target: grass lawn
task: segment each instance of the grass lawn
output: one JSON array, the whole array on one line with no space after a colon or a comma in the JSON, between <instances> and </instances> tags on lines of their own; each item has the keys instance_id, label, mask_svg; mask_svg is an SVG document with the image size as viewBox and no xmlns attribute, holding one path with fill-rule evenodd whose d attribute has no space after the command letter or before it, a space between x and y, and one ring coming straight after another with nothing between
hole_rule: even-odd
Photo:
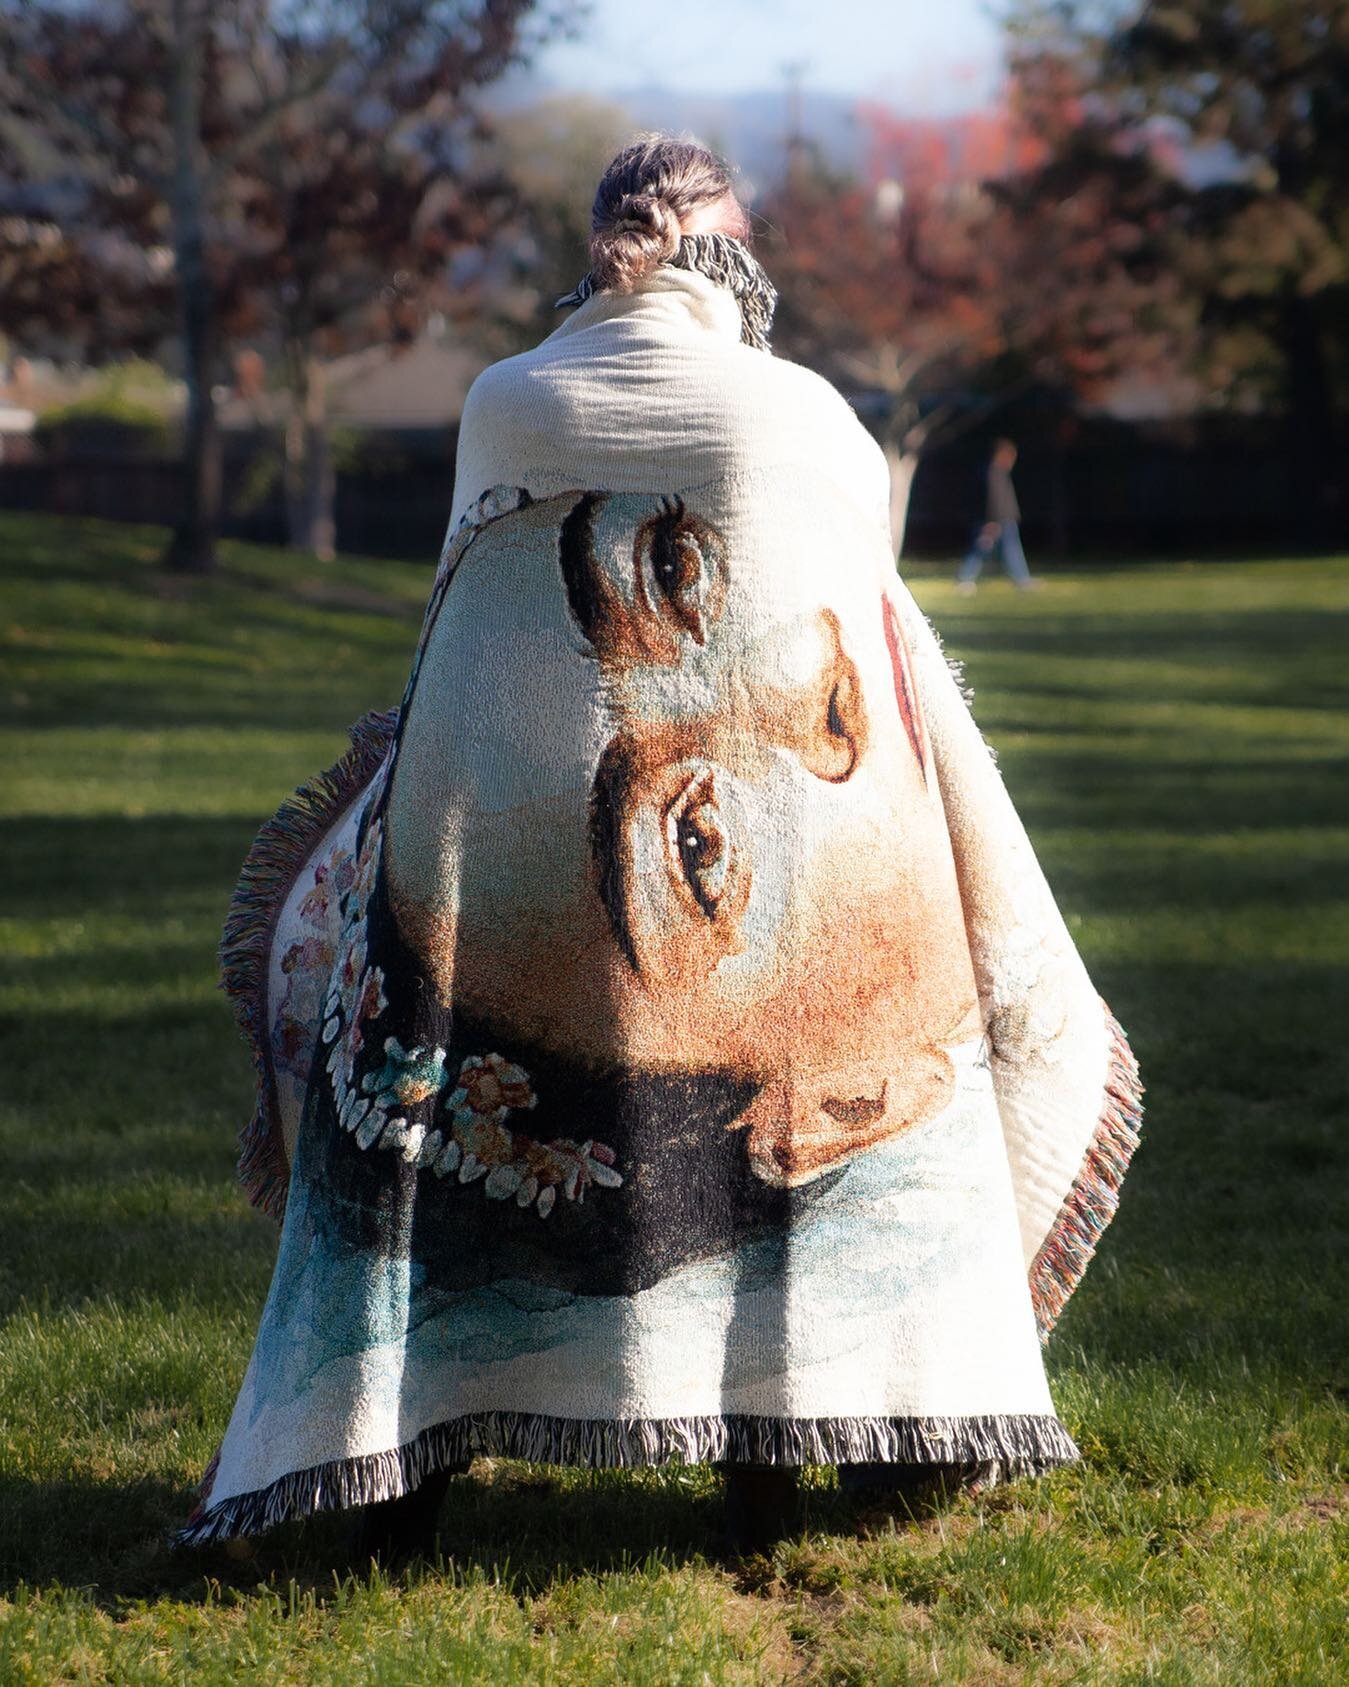
<instances>
[{"instance_id":1,"label":"grass lawn","mask_svg":"<svg viewBox=\"0 0 1349 1687\"><path fill-rule=\"evenodd\" d=\"M718 1563L718 1491L705 1469L593 1475L488 1461L453 1482L444 1522L448 1563L400 1584L335 1575L336 1522L281 1529L244 1557L220 1548L176 1556L164 1546L224 1428L269 1280L276 1234L232 1184L234 1137L250 1106L250 1067L215 982L214 949L226 899L254 828L296 782L336 756L348 721L399 696L430 574L424 566L346 561L333 566L230 545L218 580L185 583L157 573L155 531L0 515L0 809L7 866L0 901L0 1591L0 1682L881 1682L1328 1683L1346 1672L1344 1191L1349 1150L1349 563L1342 559L1132 567L1059 575L1033 597L991 581L970 599L933 577L915 588L976 687L976 707L1097 983L1132 1036L1149 1090L1145 1136L1117 1221L1048 1350L1056 1401L1085 1454L1082 1466L914 1521L850 1510L823 1471L811 1475L801 1536L732 1574Z\"/></svg>"}]
</instances>

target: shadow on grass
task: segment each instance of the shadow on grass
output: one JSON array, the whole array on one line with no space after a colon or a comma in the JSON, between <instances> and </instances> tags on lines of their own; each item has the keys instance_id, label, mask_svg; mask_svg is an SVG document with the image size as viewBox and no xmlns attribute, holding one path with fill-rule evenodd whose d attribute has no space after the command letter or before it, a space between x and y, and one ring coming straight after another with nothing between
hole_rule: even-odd
<instances>
[{"instance_id":1,"label":"shadow on grass","mask_svg":"<svg viewBox=\"0 0 1349 1687\"><path fill-rule=\"evenodd\" d=\"M1343 648L1349 617L1344 608L1312 603L1291 607L1262 602L1222 610L1208 605L1178 611L1169 600L1155 612L1144 599L1131 602L1126 612L1115 606L1097 613L1052 609L1009 617L1002 613L985 616L976 611L948 617L950 638L966 653L983 650L995 657L1041 655L1061 659L1066 656L1143 657L1203 666L1205 653L1217 654L1225 668L1249 667L1260 674L1274 656L1332 653Z\"/></svg>"},{"instance_id":2,"label":"shadow on grass","mask_svg":"<svg viewBox=\"0 0 1349 1687\"><path fill-rule=\"evenodd\" d=\"M348 626L305 631L323 654L302 668L287 666L282 654L230 645L211 657L185 644L172 659L159 656L150 663L129 636L127 650L98 655L85 663L68 651L22 650L29 694L40 701L17 717L27 731L90 729L107 732L259 730L259 694L270 699L274 720L281 731L329 732L345 710L349 723L368 711L397 703L413 650L415 622L376 624L397 628L398 638L374 638L364 615ZM92 717L86 703L91 668L99 673L104 701ZM280 627L273 634L276 645L301 643L302 632Z\"/></svg>"},{"instance_id":3,"label":"shadow on grass","mask_svg":"<svg viewBox=\"0 0 1349 1687\"><path fill-rule=\"evenodd\" d=\"M28 1482L0 1477L0 1596L11 1595L20 1585L87 1589L99 1607L116 1613L133 1601L169 1597L187 1603L205 1603L228 1587L243 1592L290 1583L320 1596L345 1575L368 1576L371 1565L354 1560L352 1542L357 1512L334 1512L279 1527L253 1542L180 1549L170 1538L194 1503L190 1492L165 1480ZM720 1481L703 1467L657 1472L563 1472L541 1467L499 1467L482 1460L470 1475L452 1479L440 1519L440 1557L460 1576L477 1571L524 1594L582 1575L619 1572L656 1557L668 1566L716 1560L723 1556ZM803 1502L803 1516L849 1525L855 1510L836 1493L812 1495Z\"/></svg>"},{"instance_id":4,"label":"shadow on grass","mask_svg":"<svg viewBox=\"0 0 1349 1687\"><path fill-rule=\"evenodd\" d=\"M153 565L164 536L151 529L119 528L100 523L20 521L9 515L0 523L0 555L8 584L7 612L15 668L26 680L0 706L29 732L50 726L123 730L258 728L260 693L269 698L268 720L284 730L329 730L345 696L350 718L395 701L402 689L433 570L395 564L375 571L351 559L329 566L287 553L224 546L219 573L197 580L165 574Z\"/></svg>"},{"instance_id":5,"label":"shadow on grass","mask_svg":"<svg viewBox=\"0 0 1349 1687\"><path fill-rule=\"evenodd\" d=\"M0 914L27 920L130 913L142 913L149 931L189 909L210 908L217 924L222 922L245 855L266 814L252 818L163 815L133 819L107 815L11 818L5 822L7 873L0 897ZM79 965L82 976L90 956L81 953Z\"/></svg>"},{"instance_id":6,"label":"shadow on grass","mask_svg":"<svg viewBox=\"0 0 1349 1687\"><path fill-rule=\"evenodd\" d=\"M1225 764L1212 758L1158 762L1142 748L1135 757L1114 751L1108 761L1098 756L1056 755L1020 748L1004 752L999 762L1022 819L1032 835L1062 824L1126 834L1139 829L1194 836L1344 825L1349 817L1349 760L1325 755L1299 762L1284 755ZM1103 889L1112 881L1109 849L1103 849L1094 864ZM1240 900L1240 880L1221 887L1229 903Z\"/></svg>"}]
</instances>

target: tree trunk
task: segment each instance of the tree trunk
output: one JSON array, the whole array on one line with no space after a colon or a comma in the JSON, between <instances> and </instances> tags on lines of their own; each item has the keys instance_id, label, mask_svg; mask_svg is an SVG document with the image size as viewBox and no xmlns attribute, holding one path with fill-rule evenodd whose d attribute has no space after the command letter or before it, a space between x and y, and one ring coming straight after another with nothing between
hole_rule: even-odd
<instances>
[{"instance_id":1,"label":"tree trunk","mask_svg":"<svg viewBox=\"0 0 1349 1687\"><path fill-rule=\"evenodd\" d=\"M1323 334L1315 302L1291 290L1284 300L1282 334L1287 373L1288 409L1287 442L1292 529L1305 544L1320 546L1338 542L1341 511L1336 442L1336 421L1330 390Z\"/></svg>"},{"instance_id":2,"label":"tree trunk","mask_svg":"<svg viewBox=\"0 0 1349 1687\"><path fill-rule=\"evenodd\" d=\"M185 311L184 346L188 401L184 428L181 497L178 519L164 558L168 567L181 572L208 573L215 567L215 546L220 524L222 493L222 462L221 439L212 393L215 362L209 325L209 305L203 312L199 299L191 301Z\"/></svg>"},{"instance_id":3,"label":"tree trunk","mask_svg":"<svg viewBox=\"0 0 1349 1687\"><path fill-rule=\"evenodd\" d=\"M302 343L292 346L288 362L290 372L291 402L286 431L285 481L289 545L311 552L321 561L332 561L335 556L335 509L336 479L328 435L323 365Z\"/></svg>"},{"instance_id":4,"label":"tree trunk","mask_svg":"<svg viewBox=\"0 0 1349 1687\"><path fill-rule=\"evenodd\" d=\"M1062 562L1068 559L1070 545L1067 467L1068 446L1073 430L1071 422L1067 418L1051 429L1049 528L1051 553Z\"/></svg>"},{"instance_id":5,"label":"tree trunk","mask_svg":"<svg viewBox=\"0 0 1349 1687\"><path fill-rule=\"evenodd\" d=\"M183 343L183 359L187 398L183 445L182 500L165 558L166 566L181 572L204 573L213 569L221 508L221 443L213 396L216 353L213 300L205 261L200 150L200 106L203 23L199 0L173 0L173 73L170 91L173 168L171 202Z\"/></svg>"},{"instance_id":6,"label":"tree trunk","mask_svg":"<svg viewBox=\"0 0 1349 1687\"><path fill-rule=\"evenodd\" d=\"M890 473L890 516L893 552L897 560L902 554L906 535L913 482L920 460L917 452L906 452L896 444L887 441L882 448Z\"/></svg>"}]
</instances>

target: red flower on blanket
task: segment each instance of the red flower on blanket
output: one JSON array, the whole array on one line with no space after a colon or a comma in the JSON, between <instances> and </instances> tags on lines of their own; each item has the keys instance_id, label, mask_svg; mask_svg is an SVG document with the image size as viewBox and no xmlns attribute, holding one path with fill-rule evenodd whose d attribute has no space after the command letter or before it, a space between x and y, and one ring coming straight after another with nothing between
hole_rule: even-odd
<instances>
[{"instance_id":1,"label":"red flower on blanket","mask_svg":"<svg viewBox=\"0 0 1349 1687\"><path fill-rule=\"evenodd\" d=\"M465 1111L498 1120L503 1119L508 1111L515 1108L530 1108L536 1105L537 1099L526 1072L495 1053L468 1057L461 1064L457 1088L446 1099L446 1107L457 1114Z\"/></svg>"},{"instance_id":2,"label":"red flower on blanket","mask_svg":"<svg viewBox=\"0 0 1349 1687\"><path fill-rule=\"evenodd\" d=\"M281 959L281 972L288 976L298 971L305 973L317 973L325 967L330 967L334 957L334 945L325 937L319 936L306 938L289 946Z\"/></svg>"},{"instance_id":3,"label":"red flower on blanket","mask_svg":"<svg viewBox=\"0 0 1349 1687\"><path fill-rule=\"evenodd\" d=\"M271 1032L272 1057L280 1077L295 1091L294 1100L299 1103L312 1060L315 1023L323 1020L323 991L335 957L335 943L322 932L289 945L281 958L280 969L286 981Z\"/></svg>"},{"instance_id":4,"label":"red flower on blanket","mask_svg":"<svg viewBox=\"0 0 1349 1687\"><path fill-rule=\"evenodd\" d=\"M620 1187L624 1179L614 1168L616 1156L609 1146L591 1141L580 1145L565 1139L544 1144L503 1124L511 1110L534 1108L538 1099L527 1072L495 1052L462 1060L456 1086L444 1099L450 1115L445 1143L433 1166L442 1177L453 1171L464 1184L484 1177L484 1190L489 1199L514 1199L518 1207L534 1206L541 1217L546 1217L555 1205L559 1188L567 1199L580 1202L589 1186Z\"/></svg>"},{"instance_id":5,"label":"red flower on blanket","mask_svg":"<svg viewBox=\"0 0 1349 1687\"><path fill-rule=\"evenodd\" d=\"M585 1189L593 1185L620 1187L624 1179L613 1167L617 1156L607 1145L590 1140L580 1145L566 1139L559 1139L547 1145L542 1152L555 1162L560 1170L559 1184L567 1200L583 1201Z\"/></svg>"},{"instance_id":6,"label":"red flower on blanket","mask_svg":"<svg viewBox=\"0 0 1349 1687\"><path fill-rule=\"evenodd\" d=\"M352 1064L364 1045L365 1026L384 1012L388 1005L384 990L384 975L381 968L372 967L367 969L361 984L346 1035L348 1063Z\"/></svg>"},{"instance_id":7,"label":"red flower on blanket","mask_svg":"<svg viewBox=\"0 0 1349 1687\"><path fill-rule=\"evenodd\" d=\"M356 865L352 890L346 913L348 922L363 919L377 875L381 851L382 825L380 818L376 815L369 824Z\"/></svg>"},{"instance_id":8,"label":"red flower on blanket","mask_svg":"<svg viewBox=\"0 0 1349 1687\"><path fill-rule=\"evenodd\" d=\"M348 850L337 845L326 863L319 864L315 870L313 885L300 904L299 912L302 919L309 923L321 924L326 917L332 896L342 897L352 886L356 878L356 861Z\"/></svg>"},{"instance_id":9,"label":"red flower on blanket","mask_svg":"<svg viewBox=\"0 0 1349 1687\"><path fill-rule=\"evenodd\" d=\"M349 939L339 958L336 970L335 988L343 1011L352 1017L356 1017L356 1006L359 989L366 974L367 946L365 933L361 931Z\"/></svg>"}]
</instances>

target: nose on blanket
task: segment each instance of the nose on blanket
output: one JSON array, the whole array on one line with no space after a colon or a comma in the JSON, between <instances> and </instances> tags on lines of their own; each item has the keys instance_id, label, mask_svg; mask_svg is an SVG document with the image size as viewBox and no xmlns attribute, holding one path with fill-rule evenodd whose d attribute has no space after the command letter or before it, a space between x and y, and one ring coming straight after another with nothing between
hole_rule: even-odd
<instances>
[{"instance_id":1,"label":"nose on blanket","mask_svg":"<svg viewBox=\"0 0 1349 1687\"><path fill-rule=\"evenodd\" d=\"M932 1046L889 1053L885 1060L807 1076L784 1077L766 1083L732 1128L748 1128L747 1150L750 1163L759 1178L775 1187L797 1188L936 1112L946 1098L952 1078L952 1062L940 1047Z\"/></svg>"}]
</instances>

